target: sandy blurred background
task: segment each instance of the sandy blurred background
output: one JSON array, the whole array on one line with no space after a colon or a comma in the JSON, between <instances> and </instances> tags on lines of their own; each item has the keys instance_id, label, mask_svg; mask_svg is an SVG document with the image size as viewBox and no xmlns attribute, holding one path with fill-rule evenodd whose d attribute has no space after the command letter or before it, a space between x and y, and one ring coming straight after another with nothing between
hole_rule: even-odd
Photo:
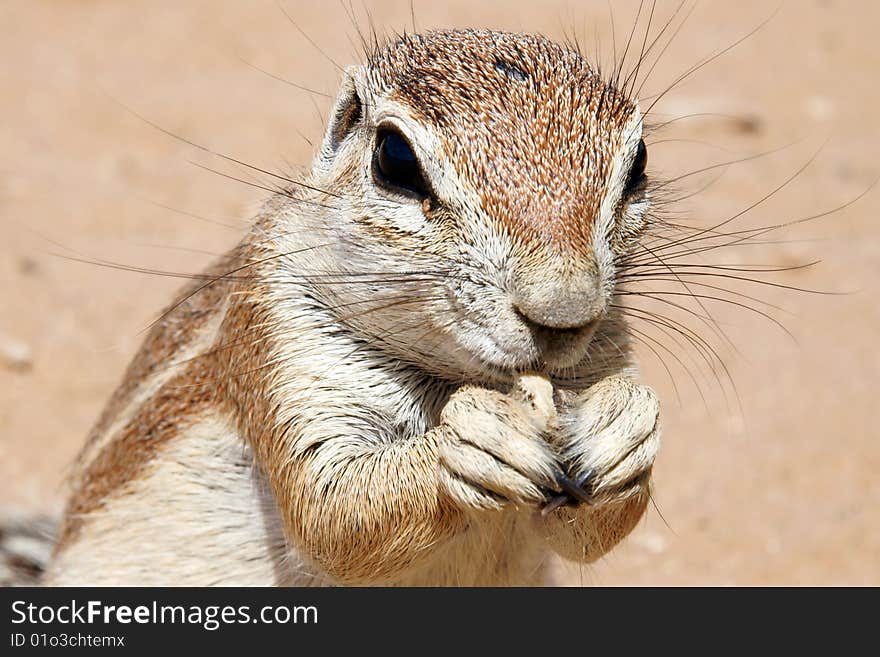
<instances>
[{"instance_id":1,"label":"sandy blurred background","mask_svg":"<svg viewBox=\"0 0 880 657\"><path fill-rule=\"evenodd\" d=\"M63 501L63 474L142 337L142 331L181 283L175 278L132 273L61 259L55 253L190 273L233 244L265 193L206 171L194 162L240 176L247 175L162 134L123 108L120 102L175 133L262 167L290 170L290 164L307 164L330 99L297 90L253 68L332 95L339 73L270 2L146 2L5 0L0 6L0 100L0 227L0 505L36 510L57 509ZM764 318L722 303L710 308L741 352L723 351L741 400L741 409L708 377L697 374L706 402L677 362L666 358L680 391L680 403L664 367L644 349L644 377L663 398L664 445L656 467L656 506L626 544L595 567L570 573L572 584L880 584L880 437L877 406L880 244L877 189L855 204L821 220L786 231L764 247L736 247L711 256L714 262L792 265L821 257L817 268L781 274L771 280L787 285L849 292L842 296L816 296L767 286L745 290L787 310L771 312L791 330L794 340ZM650 171L674 176L706 165L786 147L771 155L681 181L683 193L711 186L676 207L696 225L711 225L751 205L819 154L789 186L734 224L746 227L795 219L844 204L866 190L880 175L876 111L880 70L880 5L872 2L787 1L766 27L674 89L655 109L655 121L690 115L650 139ZM417 27L471 26L577 35L587 51L612 56L611 22L605 1L414 2ZM701 58L750 32L772 13L765 2L701 2L652 73L643 95L659 92ZM341 3L283 1L303 31L341 65L356 61L355 31ZM353 7L361 26L368 25L367 10L380 30L412 29L409 1L368 0ZM638 2L613 2L618 50L636 15ZM665 21L677 3L660 1L654 23Z\"/></svg>"}]
</instances>

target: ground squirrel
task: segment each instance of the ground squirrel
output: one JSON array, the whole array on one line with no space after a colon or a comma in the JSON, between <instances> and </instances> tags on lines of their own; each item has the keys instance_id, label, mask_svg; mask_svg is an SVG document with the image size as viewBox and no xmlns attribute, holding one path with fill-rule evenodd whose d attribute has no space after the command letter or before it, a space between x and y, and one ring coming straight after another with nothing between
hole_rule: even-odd
<instances>
[{"instance_id":1,"label":"ground squirrel","mask_svg":"<svg viewBox=\"0 0 880 657\"><path fill-rule=\"evenodd\" d=\"M272 585L523 585L543 583L549 555L592 562L631 532L647 506L651 468L659 446L658 403L650 389L636 382L626 323L611 303L621 263L644 231L649 203L641 111L626 86L608 82L576 51L535 35L466 30L403 36L346 70L323 142L305 182L294 181L267 203L240 244L183 292L152 329L82 450L73 477L73 491L44 582L59 585Z\"/></svg>"}]
</instances>

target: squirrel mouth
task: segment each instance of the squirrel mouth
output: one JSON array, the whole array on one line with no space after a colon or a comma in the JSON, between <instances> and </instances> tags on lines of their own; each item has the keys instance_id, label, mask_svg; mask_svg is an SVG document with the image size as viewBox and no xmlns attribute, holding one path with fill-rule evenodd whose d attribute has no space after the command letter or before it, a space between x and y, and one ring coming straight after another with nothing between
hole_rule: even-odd
<instances>
[{"instance_id":1,"label":"squirrel mouth","mask_svg":"<svg viewBox=\"0 0 880 657\"><path fill-rule=\"evenodd\" d=\"M588 322L574 326L552 326L538 322L534 320L514 306L513 310L521 325L525 327L529 334L532 342L539 353L550 364L560 361L568 361L568 365L582 357L601 319L595 318Z\"/></svg>"},{"instance_id":2,"label":"squirrel mouth","mask_svg":"<svg viewBox=\"0 0 880 657\"><path fill-rule=\"evenodd\" d=\"M520 349L503 348L494 341L497 348L505 353L508 362L504 369L520 370L524 368L532 368L542 371L551 371L575 366L584 358L600 321L597 320L580 327L557 329L546 327L529 327L529 342Z\"/></svg>"},{"instance_id":3,"label":"squirrel mouth","mask_svg":"<svg viewBox=\"0 0 880 657\"><path fill-rule=\"evenodd\" d=\"M599 323L597 320L585 325L571 328L529 327L533 342L540 357L548 367L569 367L574 365L583 358Z\"/></svg>"},{"instance_id":4,"label":"squirrel mouth","mask_svg":"<svg viewBox=\"0 0 880 657\"><path fill-rule=\"evenodd\" d=\"M458 346L462 348L461 363L467 370L478 362L482 374L502 378L511 373L525 369L537 369L541 371L553 371L575 366L584 359L598 327L604 318L604 313L581 325L553 327L533 320L514 305L498 309L497 315L490 318L466 312L455 295L449 295L453 308L461 312L461 323L458 331L453 331Z\"/></svg>"}]
</instances>

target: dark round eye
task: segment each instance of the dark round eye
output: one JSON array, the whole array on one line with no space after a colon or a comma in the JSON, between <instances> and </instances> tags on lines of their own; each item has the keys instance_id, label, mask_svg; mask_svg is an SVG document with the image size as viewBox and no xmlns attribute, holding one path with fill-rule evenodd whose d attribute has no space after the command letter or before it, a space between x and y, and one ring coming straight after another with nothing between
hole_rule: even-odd
<instances>
[{"instance_id":1,"label":"dark round eye","mask_svg":"<svg viewBox=\"0 0 880 657\"><path fill-rule=\"evenodd\" d=\"M632 193L641 186L646 179L645 172L647 161L647 153L646 146L643 140L640 140L637 150L627 181L625 188L624 195L628 195Z\"/></svg>"},{"instance_id":2,"label":"dark round eye","mask_svg":"<svg viewBox=\"0 0 880 657\"><path fill-rule=\"evenodd\" d=\"M377 143L373 166L374 176L379 183L396 191L400 191L423 198L430 194L429 186L425 180L418 160L415 155L411 146L403 136L392 130L380 130L377 136Z\"/></svg>"}]
</instances>

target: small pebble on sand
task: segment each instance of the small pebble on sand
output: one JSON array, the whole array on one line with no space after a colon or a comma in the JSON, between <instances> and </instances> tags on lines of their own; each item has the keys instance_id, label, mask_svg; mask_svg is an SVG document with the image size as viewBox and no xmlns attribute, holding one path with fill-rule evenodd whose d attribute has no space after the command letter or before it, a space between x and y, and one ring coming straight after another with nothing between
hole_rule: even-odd
<instances>
[{"instance_id":1,"label":"small pebble on sand","mask_svg":"<svg viewBox=\"0 0 880 657\"><path fill-rule=\"evenodd\" d=\"M0 361L6 369L17 371L28 371L32 366L33 362L32 351L29 345L21 341L3 336L0 336Z\"/></svg>"}]
</instances>

